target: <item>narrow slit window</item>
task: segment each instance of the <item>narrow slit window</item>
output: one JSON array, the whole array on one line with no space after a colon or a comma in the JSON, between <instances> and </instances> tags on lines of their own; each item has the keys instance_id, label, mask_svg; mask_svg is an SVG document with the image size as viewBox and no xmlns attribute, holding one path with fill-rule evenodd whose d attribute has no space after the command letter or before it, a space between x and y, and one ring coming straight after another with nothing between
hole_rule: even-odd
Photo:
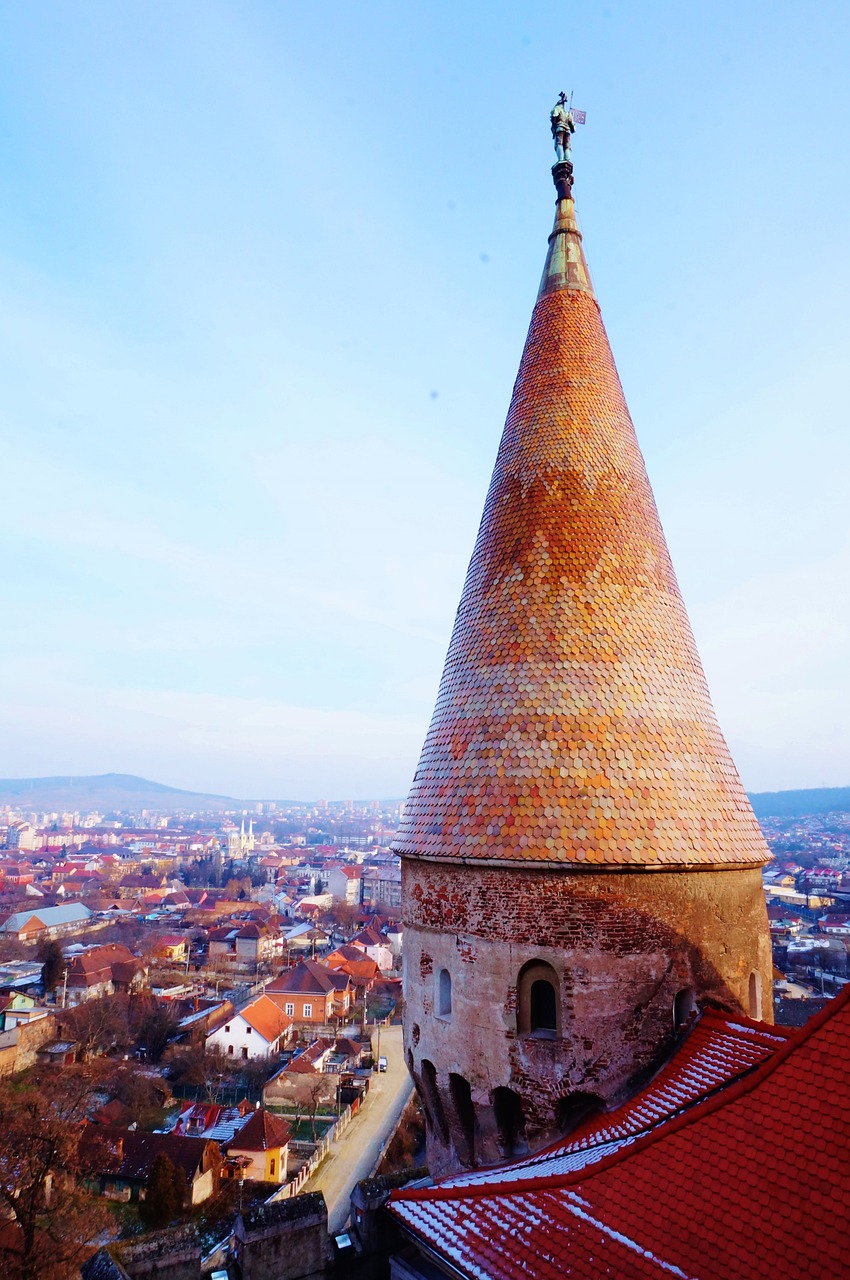
<instances>
[{"instance_id":1,"label":"narrow slit window","mask_svg":"<svg viewBox=\"0 0 850 1280\"><path fill-rule=\"evenodd\" d=\"M452 1012L452 982L451 975L446 968L440 970L438 981L438 1013L440 1017L447 1018L451 1016Z\"/></svg>"}]
</instances>

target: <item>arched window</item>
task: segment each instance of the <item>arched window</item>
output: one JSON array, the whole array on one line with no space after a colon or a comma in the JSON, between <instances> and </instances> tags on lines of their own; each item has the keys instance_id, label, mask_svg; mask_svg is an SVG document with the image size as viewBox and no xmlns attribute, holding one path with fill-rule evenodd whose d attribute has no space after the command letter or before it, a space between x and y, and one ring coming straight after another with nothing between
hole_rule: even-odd
<instances>
[{"instance_id":1,"label":"arched window","mask_svg":"<svg viewBox=\"0 0 850 1280\"><path fill-rule=\"evenodd\" d=\"M755 1020L762 1020L761 976L756 971L750 973L749 982L748 998L749 1004L749 1016Z\"/></svg>"},{"instance_id":2,"label":"arched window","mask_svg":"<svg viewBox=\"0 0 850 1280\"><path fill-rule=\"evenodd\" d=\"M421 1066L421 1076L428 1113L432 1116L441 1139L444 1145L448 1144L448 1127L444 1110L437 1083L437 1073L434 1064L429 1060L423 1058Z\"/></svg>"},{"instance_id":3,"label":"arched window","mask_svg":"<svg viewBox=\"0 0 850 1280\"><path fill-rule=\"evenodd\" d=\"M583 1092L576 1092L559 1099L556 1105L555 1118L556 1124L561 1133L568 1133L575 1129L587 1116L602 1109L603 1105L601 1098L597 1095Z\"/></svg>"},{"instance_id":4,"label":"arched window","mask_svg":"<svg viewBox=\"0 0 850 1280\"><path fill-rule=\"evenodd\" d=\"M499 1133L503 1154L506 1158L516 1154L520 1154L528 1148L525 1139L525 1119L521 1101L517 1093L506 1087L496 1087L493 1092L493 1102L494 1116Z\"/></svg>"},{"instance_id":5,"label":"arched window","mask_svg":"<svg viewBox=\"0 0 850 1280\"><path fill-rule=\"evenodd\" d=\"M695 993L691 987L679 991L674 998L673 1014L674 1030L678 1031L684 1028L690 1020L696 1009Z\"/></svg>"},{"instance_id":6,"label":"arched window","mask_svg":"<svg viewBox=\"0 0 850 1280\"><path fill-rule=\"evenodd\" d=\"M531 961L521 970L518 982L518 1028L521 1034L541 1039L557 1039L561 1034L560 986L558 977L553 967L542 961Z\"/></svg>"},{"instance_id":7,"label":"arched window","mask_svg":"<svg viewBox=\"0 0 850 1280\"><path fill-rule=\"evenodd\" d=\"M449 1073L449 1086L453 1109L457 1120L457 1128L452 1127L455 1148L462 1162L471 1167L474 1163L475 1112L471 1096L471 1086L465 1078L455 1073Z\"/></svg>"},{"instance_id":8,"label":"arched window","mask_svg":"<svg viewBox=\"0 0 850 1280\"><path fill-rule=\"evenodd\" d=\"M445 1018L450 1017L452 1012L452 983L451 974L444 968L439 971L438 979L437 1008L438 1016Z\"/></svg>"}]
</instances>

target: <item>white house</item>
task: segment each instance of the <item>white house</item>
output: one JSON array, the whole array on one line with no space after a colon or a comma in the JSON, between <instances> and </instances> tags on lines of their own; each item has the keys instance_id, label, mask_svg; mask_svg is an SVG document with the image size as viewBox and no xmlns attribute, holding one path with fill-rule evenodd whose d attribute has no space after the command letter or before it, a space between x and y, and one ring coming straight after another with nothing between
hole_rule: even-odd
<instances>
[{"instance_id":1,"label":"white house","mask_svg":"<svg viewBox=\"0 0 850 1280\"><path fill-rule=\"evenodd\" d=\"M368 926L351 940L351 944L361 950L373 960L382 972L390 972L394 966L394 955L388 939L372 928Z\"/></svg>"},{"instance_id":2,"label":"white house","mask_svg":"<svg viewBox=\"0 0 850 1280\"><path fill-rule=\"evenodd\" d=\"M227 1056L241 1059L270 1058L284 1047L291 1035L293 1020L283 1012L277 1004L267 996L260 995L206 1038L206 1048L220 1051Z\"/></svg>"},{"instance_id":3,"label":"white house","mask_svg":"<svg viewBox=\"0 0 850 1280\"><path fill-rule=\"evenodd\" d=\"M342 866L330 869L326 875L327 890L335 899L343 901L350 905L357 905L360 901L361 882L363 873L362 866Z\"/></svg>"}]
</instances>

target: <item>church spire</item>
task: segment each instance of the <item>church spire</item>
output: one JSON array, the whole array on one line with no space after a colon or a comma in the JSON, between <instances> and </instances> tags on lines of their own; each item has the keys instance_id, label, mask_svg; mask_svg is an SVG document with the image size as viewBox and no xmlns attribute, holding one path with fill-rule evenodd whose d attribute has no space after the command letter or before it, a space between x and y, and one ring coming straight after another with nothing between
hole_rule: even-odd
<instances>
[{"instance_id":1,"label":"church spire","mask_svg":"<svg viewBox=\"0 0 850 1280\"><path fill-rule=\"evenodd\" d=\"M714 714L700 663L585 260L572 195L571 139L576 119L563 93L550 115L557 159L552 171L558 203L544 271L428 735L395 847L404 855L426 858L653 868L752 865L768 861L768 852Z\"/></svg>"}]
</instances>

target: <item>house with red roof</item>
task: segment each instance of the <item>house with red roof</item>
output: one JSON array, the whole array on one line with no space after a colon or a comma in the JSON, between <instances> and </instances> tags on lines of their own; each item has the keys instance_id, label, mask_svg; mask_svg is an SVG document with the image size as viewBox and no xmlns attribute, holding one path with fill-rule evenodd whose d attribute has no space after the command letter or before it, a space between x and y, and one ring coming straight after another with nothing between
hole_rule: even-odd
<instances>
[{"instance_id":1,"label":"house with red roof","mask_svg":"<svg viewBox=\"0 0 850 1280\"><path fill-rule=\"evenodd\" d=\"M380 971L375 961L360 948L345 943L323 959L323 963L329 970L345 972L349 975L355 988L366 993L380 976Z\"/></svg>"},{"instance_id":2,"label":"house with red roof","mask_svg":"<svg viewBox=\"0 0 850 1280\"><path fill-rule=\"evenodd\" d=\"M371 926L367 926L351 940L351 945L359 949L375 962L378 968L383 972L390 972L394 966L394 957L392 948L387 938Z\"/></svg>"},{"instance_id":3,"label":"house with red roof","mask_svg":"<svg viewBox=\"0 0 850 1280\"><path fill-rule=\"evenodd\" d=\"M227 1146L227 1155L223 1171L225 1177L276 1183L286 1182L290 1133L290 1125L283 1119L259 1106L238 1130Z\"/></svg>"},{"instance_id":4,"label":"house with red roof","mask_svg":"<svg viewBox=\"0 0 850 1280\"><path fill-rule=\"evenodd\" d=\"M322 1026L334 1019L345 1019L353 1005L354 989L350 975L340 970L332 971L315 961L307 959L301 962L290 971L285 972L266 985L264 992L280 1006L296 1023Z\"/></svg>"},{"instance_id":5,"label":"house with red roof","mask_svg":"<svg viewBox=\"0 0 850 1280\"><path fill-rule=\"evenodd\" d=\"M819 923L820 932L850 936L850 914L845 914L835 913L833 914L828 914L820 918Z\"/></svg>"},{"instance_id":6,"label":"house with red roof","mask_svg":"<svg viewBox=\"0 0 850 1280\"><path fill-rule=\"evenodd\" d=\"M273 1056L286 1046L292 1036L293 1020L275 1001L264 994L252 1001L220 1026L206 1038L207 1049L216 1049L228 1056L243 1059L268 1058Z\"/></svg>"},{"instance_id":7,"label":"house with red roof","mask_svg":"<svg viewBox=\"0 0 850 1280\"><path fill-rule=\"evenodd\" d=\"M143 961L122 944L115 943L91 947L67 958L67 979L66 986L68 1003L73 1004L121 992L129 992L140 986L144 980L146 969Z\"/></svg>"},{"instance_id":8,"label":"house with red roof","mask_svg":"<svg viewBox=\"0 0 850 1280\"><path fill-rule=\"evenodd\" d=\"M344 865L327 870L326 877L327 890L333 897L354 906L360 902L361 883L363 874L363 867Z\"/></svg>"}]
</instances>

